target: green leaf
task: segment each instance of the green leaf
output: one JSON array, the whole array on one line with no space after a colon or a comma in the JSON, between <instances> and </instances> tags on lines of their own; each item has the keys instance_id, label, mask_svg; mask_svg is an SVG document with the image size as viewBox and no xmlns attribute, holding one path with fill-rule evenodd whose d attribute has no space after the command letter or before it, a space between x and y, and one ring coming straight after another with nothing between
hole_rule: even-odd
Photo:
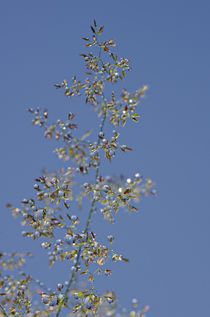
<instances>
[{"instance_id":1,"label":"green leaf","mask_svg":"<svg viewBox=\"0 0 210 317\"><path fill-rule=\"evenodd\" d=\"M85 292L78 292L77 296L80 298L83 298L85 294L83 293Z\"/></svg>"},{"instance_id":2,"label":"green leaf","mask_svg":"<svg viewBox=\"0 0 210 317\"><path fill-rule=\"evenodd\" d=\"M81 141L83 141L88 137L91 135L92 131L90 130L88 131L81 137Z\"/></svg>"},{"instance_id":3,"label":"green leaf","mask_svg":"<svg viewBox=\"0 0 210 317\"><path fill-rule=\"evenodd\" d=\"M92 47L93 45L93 43L89 43L85 45L88 47Z\"/></svg>"},{"instance_id":4,"label":"green leaf","mask_svg":"<svg viewBox=\"0 0 210 317\"><path fill-rule=\"evenodd\" d=\"M112 53L110 55L115 62L116 62L118 57L116 57L118 56Z\"/></svg>"},{"instance_id":5,"label":"green leaf","mask_svg":"<svg viewBox=\"0 0 210 317\"><path fill-rule=\"evenodd\" d=\"M138 122L140 117L140 115L136 113L131 116L131 117L134 122Z\"/></svg>"},{"instance_id":6,"label":"green leaf","mask_svg":"<svg viewBox=\"0 0 210 317\"><path fill-rule=\"evenodd\" d=\"M101 26L98 32L96 33L99 35L101 35L102 34L104 30L104 26Z\"/></svg>"},{"instance_id":7,"label":"green leaf","mask_svg":"<svg viewBox=\"0 0 210 317\"><path fill-rule=\"evenodd\" d=\"M112 158L109 152L110 151L106 151L105 153L106 157L109 161L111 161L111 157Z\"/></svg>"},{"instance_id":8,"label":"green leaf","mask_svg":"<svg viewBox=\"0 0 210 317\"><path fill-rule=\"evenodd\" d=\"M127 263L129 262L129 259L127 258L122 257L122 260Z\"/></svg>"},{"instance_id":9,"label":"green leaf","mask_svg":"<svg viewBox=\"0 0 210 317\"><path fill-rule=\"evenodd\" d=\"M67 96L71 95L69 94L71 93L69 87L67 90L66 88L65 95Z\"/></svg>"},{"instance_id":10,"label":"green leaf","mask_svg":"<svg viewBox=\"0 0 210 317\"><path fill-rule=\"evenodd\" d=\"M124 127L126 123L126 119L122 119L122 126Z\"/></svg>"}]
</instances>

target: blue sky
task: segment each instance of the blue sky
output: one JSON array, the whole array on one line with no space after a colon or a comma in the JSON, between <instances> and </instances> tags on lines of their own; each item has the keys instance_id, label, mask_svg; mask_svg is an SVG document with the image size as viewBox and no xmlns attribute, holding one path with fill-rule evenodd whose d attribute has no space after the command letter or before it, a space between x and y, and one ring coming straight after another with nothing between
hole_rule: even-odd
<instances>
[{"instance_id":1,"label":"blue sky","mask_svg":"<svg viewBox=\"0 0 210 317\"><path fill-rule=\"evenodd\" d=\"M53 146L44 139L40 130L31 126L30 117L26 110L30 106L46 106L52 115L61 117L70 111L76 111L81 126L92 125L96 119L95 114L76 102L67 100L52 85L83 71L82 61L79 55L83 50L81 37L88 34L90 24L94 18L105 26L105 36L112 37L117 41L119 52L131 60L133 69L124 85L129 89L134 90L147 83L150 89L141 109L142 121L140 125L130 125L123 135L125 142L135 148L135 152L104 168L107 173L117 172L134 173L139 170L155 180L159 193L157 197L146 199L142 205L141 213L132 216L122 212L115 227L109 227L100 220L96 224L98 230L114 232L117 237L117 248L131 260L129 264L116 267L112 277L108 280L99 283L99 288L103 289L112 288L118 293L122 306L128 306L132 297L140 298L142 302L151 306L150 317L187 317L208 316L210 312L210 253L209 249L210 235L209 229L210 129L210 71L210 45L209 41L210 23L210 1L180 1L109 1L61 1L47 0L21 1L2 1L0 13L0 88L1 123L0 127L1 157L1 188L0 192L1 210L0 235L1 239L1 249L12 250L32 250L37 255L30 265L31 272L53 286L58 277L66 279L66 273L61 272L59 265L55 270L56 274L47 270L47 259L40 251L38 244L22 238L20 234L22 229L17 221L11 218L4 206L6 202L11 201L17 204L23 197L33 195L33 179L40 175L40 171L43 167L56 168L61 165L52 153ZM41 270L37 271L37 263L41 263Z\"/></svg>"}]
</instances>

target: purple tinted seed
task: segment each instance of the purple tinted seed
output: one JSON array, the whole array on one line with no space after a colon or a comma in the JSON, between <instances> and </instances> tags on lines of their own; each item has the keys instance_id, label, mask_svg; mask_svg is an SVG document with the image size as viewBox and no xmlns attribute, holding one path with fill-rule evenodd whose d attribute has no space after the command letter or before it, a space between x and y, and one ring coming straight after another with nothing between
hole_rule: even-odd
<instances>
[{"instance_id":1,"label":"purple tinted seed","mask_svg":"<svg viewBox=\"0 0 210 317\"><path fill-rule=\"evenodd\" d=\"M42 301L44 304L48 304L49 302L48 298L46 297L45 296L42 300Z\"/></svg>"},{"instance_id":2,"label":"purple tinted seed","mask_svg":"<svg viewBox=\"0 0 210 317\"><path fill-rule=\"evenodd\" d=\"M40 236L40 232L38 231L37 230L34 234L35 238L39 238Z\"/></svg>"},{"instance_id":3,"label":"purple tinted seed","mask_svg":"<svg viewBox=\"0 0 210 317\"><path fill-rule=\"evenodd\" d=\"M72 236L67 234L64 239L66 239L64 240L68 243L71 243L73 240Z\"/></svg>"},{"instance_id":4,"label":"purple tinted seed","mask_svg":"<svg viewBox=\"0 0 210 317\"><path fill-rule=\"evenodd\" d=\"M100 139L101 137L103 139L104 138L104 134L101 130L101 133L100 131L98 135Z\"/></svg>"},{"instance_id":5,"label":"purple tinted seed","mask_svg":"<svg viewBox=\"0 0 210 317\"><path fill-rule=\"evenodd\" d=\"M58 194L60 197L64 196L64 191L60 190L59 190Z\"/></svg>"}]
</instances>

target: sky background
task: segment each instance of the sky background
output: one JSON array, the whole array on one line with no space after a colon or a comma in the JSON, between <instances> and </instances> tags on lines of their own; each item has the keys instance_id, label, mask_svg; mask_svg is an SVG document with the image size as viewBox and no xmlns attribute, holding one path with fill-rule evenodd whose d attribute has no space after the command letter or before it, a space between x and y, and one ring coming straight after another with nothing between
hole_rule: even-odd
<instances>
[{"instance_id":1,"label":"sky background","mask_svg":"<svg viewBox=\"0 0 210 317\"><path fill-rule=\"evenodd\" d=\"M83 65L80 55L84 50L81 37L89 34L89 26L94 17L100 24L105 25L105 37L115 39L118 44L118 52L131 60L133 69L124 84L129 90L134 91L144 84L148 84L150 89L140 109L142 120L139 125L129 124L126 131L122 136L124 143L132 146L136 150L104 167L104 173L125 173L129 176L139 171L155 180L158 191L158 197L145 199L141 207L141 212L136 215L129 215L122 211L113 227L100 219L94 222L97 230L116 234L116 248L131 259L129 264L116 265L111 278L99 281L98 286L100 290L113 289L119 295L121 306L128 306L133 297L139 298L143 304L149 304L151 308L148 317L193 317L210 315L210 233L209 229L210 217L209 201L210 159L210 44L209 40L210 26L210 2L202 0L152 1L60 1L48 0L47 1L0 1L0 100L1 118L0 133L1 155L0 173L1 177L0 188L1 219L0 224L0 250L32 250L36 256L30 263L28 270L48 284L54 286L57 281L68 279L68 274L58 265L53 272L48 270L47 259L44 251L40 251L39 244L20 237L22 229L18 221L12 218L5 206L8 201L18 205L22 198L32 196L34 179L44 166L52 170L62 165L52 152L53 145L42 138L42 130L31 126L31 119L26 109L31 106L47 107L52 117L64 118L69 111L77 112L78 116L77 120L83 129L96 126L96 115L84 104L80 104L75 98L71 101L63 96L61 92L54 89L53 84L83 73Z\"/></svg>"}]
</instances>

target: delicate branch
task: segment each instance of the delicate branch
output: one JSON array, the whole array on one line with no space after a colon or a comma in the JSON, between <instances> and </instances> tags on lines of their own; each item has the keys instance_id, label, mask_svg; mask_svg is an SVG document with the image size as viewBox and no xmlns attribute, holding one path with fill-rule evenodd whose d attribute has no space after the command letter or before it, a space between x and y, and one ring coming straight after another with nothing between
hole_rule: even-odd
<instances>
[{"instance_id":1,"label":"delicate branch","mask_svg":"<svg viewBox=\"0 0 210 317\"><path fill-rule=\"evenodd\" d=\"M102 177L101 167L103 162L102 153L109 162L114 158L117 151L127 152L133 150L128 145L121 145L118 139L120 135L119 131L113 130L111 137L106 137L104 127L107 119L114 128L125 125L128 119L138 123L139 114L136 109L147 89L146 85L132 93L123 88L119 98L118 92L112 91L105 96L106 83L115 84L124 79L131 68L128 59L118 57L111 49L117 45L113 40L99 40L99 36L103 33L104 26L98 27L94 19L91 38L83 38L86 47L96 49L97 53L80 54L85 60L87 78L83 81L78 80L75 75L69 85L64 78L63 83L56 84L55 88L62 88L67 98L84 93L86 103L94 107L100 120L99 133L92 142L86 141L89 131L80 138L75 137L73 132L77 127L73 120L76 115L69 113L66 120L58 120L52 124L48 125L48 111L30 108L29 112L34 116L32 123L44 128L44 134L47 139L54 139L61 142L61 146L54 150L59 158L66 161L72 159L74 163L73 167L64 168L53 173L44 172L42 176L36 179L34 186L37 199L22 199L22 209L7 205L14 216L20 216L22 220L22 225L31 227L31 231L23 231L21 235L35 239L44 237L48 239L41 243L41 247L49 250L49 265L52 266L57 260L70 261L72 266L68 282L57 284L56 292L48 288L41 282L24 273L24 279L20 280L9 276L0 280L6 299L0 303L0 316L18 315L22 311L26 311L36 315L37 306L33 306L33 296L35 290L30 291L28 284L32 281L40 286L37 292L41 298L39 313L40 317L49 316L61 317L65 309L73 310L70 314L76 316L117 315L116 294L111 291L99 295L93 283L96 274L110 275L112 271L104 265L109 261L115 262L120 261L129 262L120 254L116 253L111 247L100 243L92 231L93 214L101 207L100 211L105 219L112 223L116 220L114 216L120 208L126 208L131 212L137 211L135 204L143 196L153 193L153 183L149 177L145 182L142 176L137 172L133 178L125 179L123 176L119 178ZM80 231L80 218L76 215L67 212L63 215L63 204L68 211L72 200L76 199L80 206L84 197L89 198L89 209L83 231ZM0 252L0 266L8 270L19 269L25 263L20 255L13 253L4 260L4 254ZM74 172L88 174L90 169L95 174L93 182L83 184L83 188L78 195L74 196ZM87 276L88 287L71 294L80 277L80 273ZM133 309L128 316L144 317L147 308L137 311L137 304L136 299L133 304ZM65 230L65 236L59 235L60 239L56 239L58 230ZM107 238L111 245L115 238L110 234ZM93 272L89 264L95 264L99 267Z\"/></svg>"},{"instance_id":2,"label":"delicate branch","mask_svg":"<svg viewBox=\"0 0 210 317\"><path fill-rule=\"evenodd\" d=\"M56 314L56 317L59 317L64 303L67 298L68 300L68 294L75 279L77 271L73 271L65 291L63 300L61 301L60 302L58 306L58 310ZM91 206L86 223L84 233L87 233L89 229L93 213L95 209L96 200L94 199L93 198L91 205ZM75 264L76 269L79 263L82 249L82 246L80 246L78 250L78 251L75 263ZM100 128L99 133L103 131L106 119L106 114L105 112L100 126ZM96 181L99 175L100 160L99 163L96 169L96 173L95 177ZM99 145L100 141L100 139L98 136L97 145Z\"/></svg>"},{"instance_id":3,"label":"delicate branch","mask_svg":"<svg viewBox=\"0 0 210 317\"><path fill-rule=\"evenodd\" d=\"M4 316L9 317L9 316L6 311L0 303L0 310L2 311L3 315Z\"/></svg>"}]
</instances>

